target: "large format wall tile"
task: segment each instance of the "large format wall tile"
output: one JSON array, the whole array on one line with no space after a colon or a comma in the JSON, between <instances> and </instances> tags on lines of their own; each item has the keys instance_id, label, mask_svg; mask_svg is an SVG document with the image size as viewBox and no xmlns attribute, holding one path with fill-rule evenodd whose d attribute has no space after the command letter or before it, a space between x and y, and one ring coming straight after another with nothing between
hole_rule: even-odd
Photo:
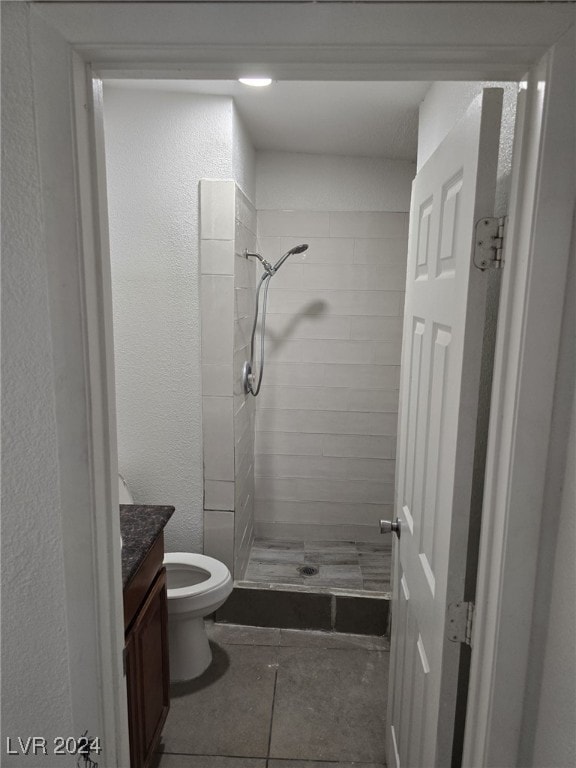
<instances>
[{"instance_id":1,"label":"large format wall tile","mask_svg":"<svg viewBox=\"0 0 576 768\"><path fill-rule=\"evenodd\" d=\"M267 321L267 359L263 388L257 402L255 453L255 523L258 535L312 535L317 538L323 526L333 536L340 539L350 533L376 535L378 515L390 514L394 493L395 454L407 247L408 213L380 212L258 211L259 246L264 257L273 262L297 243L308 242L309 251L294 255L271 282Z\"/></svg>"},{"instance_id":2,"label":"large format wall tile","mask_svg":"<svg viewBox=\"0 0 576 768\"><path fill-rule=\"evenodd\" d=\"M234 321L233 317L234 297L234 277L230 275L201 275L202 335L202 361L206 364L229 364L232 358L233 350Z\"/></svg>"},{"instance_id":3,"label":"large format wall tile","mask_svg":"<svg viewBox=\"0 0 576 768\"><path fill-rule=\"evenodd\" d=\"M242 370L250 352L249 347L255 302L256 264L254 259L246 257L246 252L254 252L256 248L256 210L246 196L236 188L236 207L234 257L234 285L235 289L234 310L233 369L234 415L235 490L234 555L234 578L241 579L248 563L250 550L254 537L254 452L255 402L253 397L244 393L242 386Z\"/></svg>"},{"instance_id":4,"label":"large format wall tile","mask_svg":"<svg viewBox=\"0 0 576 768\"><path fill-rule=\"evenodd\" d=\"M231 573L234 566L234 510L215 510L205 509L204 514L204 553L222 562L229 568Z\"/></svg>"},{"instance_id":5,"label":"large format wall tile","mask_svg":"<svg viewBox=\"0 0 576 768\"><path fill-rule=\"evenodd\" d=\"M337 457L266 454L260 454L256 457L255 470L255 476L282 478L326 478L336 480L377 480L383 482L394 482L395 461L388 459L358 459Z\"/></svg>"},{"instance_id":6,"label":"large format wall tile","mask_svg":"<svg viewBox=\"0 0 576 768\"><path fill-rule=\"evenodd\" d=\"M204 472L205 480L234 480L234 439L232 406L233 402L231 397L205 397L203 399L204 449Z\"/></svg>"},{"instance_id":7,"label":"large format wall tile","mask_svg":"<svg viewBox=\"0 0 576 768\"><path fill-rule=\"evenodd\" d=\"M234 238L235 186L234 181L222 180L212 180L202 179L200 183L201 204L200 213L201 239L224 240L230 240Z\"/></svg>"},{"instance_id":8,"label":"large format wall tile","mask_svg":"<svg viewBox=\"0 0 576 768\"><path fill-rule=\"evenodd\" d=\"M391 507L391 503L361 503L357 500L336 502L332 501L314 501L308 500L304 503L297 501L274 499L257 499L255 503L255 509L257 513L258 522L273 522L305 526L310 523L325 525L326 537L331 538L328 533L331 526L344 526L348 525L363 526L372 526L375 534L379 532L378 525L380 518L385 517L387 510Z\"/></svg>"},{"instance_id":9,"label":"large format wall tile","mask_svg":"<svg viewBox=\"0 0 576 768\"><path fill-rule=\"evenodd\" d=\"M234 244L233 240L221 240L205 239L201 241L200 251L201 257L201 274L209 274L234 275Z\"/></svg>"},{"instance_id":10,"label":"large format wall tile","mask_svg":"<svg viewBox=\"0 0 576 768\"><path fill-rule=\"evenodd\" d=\"M381 238L408 237L408 214L392 212L330 212L330 237Z\"/></svg>"},{"instance_id":11,"label":"large format wall tile","mask_svg":"<svg viewBox=\"0 0 576 768\"><path fill-rule=\"evenodd\" d=\"M256 248L256 212L254 207L233 181L202 180L200 184L201 198L201 261L202 355L205 535L204 552L226 563L237 578L241 578L247 563L254 534L254 480L253 476L255 407L252 396L246 397L241 384L242 368L249 355L249 342L255 295L255 264L245 255Z\"/></svg>"},{"instance_id":12,"label":"large format wall tile","mask_svg":"<svg viewBox=\"0 0 576 768\"><path fill-rule=\"evenodd\" d=\"M330 233L330 214L326 212L288 211L258 211L258 234L264 236L286 236L309 237L327 237Z\"/></svg>"}]
</instances>

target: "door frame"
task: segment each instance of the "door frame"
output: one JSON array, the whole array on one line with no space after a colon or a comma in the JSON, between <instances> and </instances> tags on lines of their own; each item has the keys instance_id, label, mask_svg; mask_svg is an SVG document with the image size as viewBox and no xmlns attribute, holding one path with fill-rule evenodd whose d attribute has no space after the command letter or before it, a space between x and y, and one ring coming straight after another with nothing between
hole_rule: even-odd
<instances>
[{"instance_id":1,"label":"door frame","mask_svg":"<svg viewBox=\"0 0 576 768\"><path fill-rule=\"evenodd\" d=\"M574 37L570 34L546 54L527 76L526 88L520 94L516 129L504 271L495 352L490 420L489 425L471 666L463 760L465 766L517 765L524 712L514 703L524 699L529 673L529 657L541 526L544 513L544 499L566 280L574 214L575 122L575 93L567 75L574 70Z\"/></svg>"},{"instance_id":2,"label":"door frame","mask_svg":"<svg viewBox=\"0 0 576 768\"><path fill-rule=\"evenodd\" d=\"M102 105L98 81L103 75L131 77L236 77L254 62L266 62L277 79L376 79L458 80L521 79L525 70L545 56L535 78L529 80L530 99L544 94L541 111L522 123L521 152L515 155L515 177L535 190L531 197L524 195L516 213L517 223L531 221L529 240L517 265L512 259L505 267L497 345L491 435L487 459L487 488L479 570L478 614L486 616L486 625L476 633L470 684L470 706L465 743L466 765L490 765L493 748L516 754L518 730L498 729L498 723L514 721L513 706L525 689L526 666L518 665L514 679L506 679L507 696L499 697L498 671L510 658L510 636L517 638L518 610L512 619L507 610L510 597L505 588L509 574L536 562L551 414L560 332L561 301L550 302L550 296L563 296L571 227L567 210L556 220L554 269L534 244L550 234L546 221L551 180L568 192L568 208L572 209L572 169L561 141L571 120L550 94L571 92L571 34L557 46L492 44L495 18L508 13L506 3L490 3L490 18L474 24L474 44L457 45L441 41L448 11L451 23L477 13L473 4L448 3L448 10L433 3L384 5L278 4L274 9L274 24L303 25L308 14L317 20L349 15L349 29L381 30L382 41L367 45L359 36L351 44L319 38L293 47L254 39L238 44L233 25L254 11L254 4L175 4L155 15L161 4L135 2L119 7L113 3L41 4L27 6L32 33L33 64L46 80L52 74L42 48L48 36L56 36L69 52L67 80L60 61L51 86L66 96L72 122L74 179L78 225L77 252L82 274L77 286L49 282L50 302L56 305L68 291L76 291L80 310L82 348L67 356L68 371L79 365L87 372L84 415L87 425L87 461L91 482L86 488L88 513L83 527L84 545L93 556L94 591L90 596L98 652L93 679L87 682L84 666L71 662L71 683L100 689L104 741L107 745L106 765L127 765L127 721L121 657L123 637L116 624L123 611L118 542L115 419L115 405L110 273L104 166L98 147L101 141ZM533 599L533 580L528 572L526 584L516 578L514 596L526 629L522 637L527 655ZM182 44L182 36L193 12L200 15L211 43ZM532 454L524 443L533 418L522 410L530 405L537 410L540 445ZM69 581L87 565L71 554L65 542L66 577ZM521 546L512 539L520 519L533 533ZM49 145L45 135L38 152L50 166ZM52 211L49 189L42 189L46 212ZM47 259L56 265L59 257L47 247ZM547 350L547 365L541 365L543 339ZM74 599L68 595L68 612L75 609ZM60 422L64 437L71 424ZM477 659L493 674L485 676ZM56 335L53 340L56 351L62 340ZM423 39L435 40L423 50ZM528 4L522 13L534 13ZM57 229L57 211L52 226Z\"/></svg>"}]
</instances>

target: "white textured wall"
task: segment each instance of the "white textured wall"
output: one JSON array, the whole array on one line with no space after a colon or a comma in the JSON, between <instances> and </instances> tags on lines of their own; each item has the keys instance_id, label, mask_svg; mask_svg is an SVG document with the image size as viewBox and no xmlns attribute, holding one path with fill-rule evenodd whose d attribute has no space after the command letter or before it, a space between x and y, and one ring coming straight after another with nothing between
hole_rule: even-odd
<instances>
[{"instance_id":1,"label":"white textured wall","mask_svg":"<svg viewBox=\"0 0 576 768\"><path fill-rule=\"evenodd\" d=\"M549 613L536 727L534 738L534 752L531 764L535 768L570 768L576 764L576 733L574 725L576 721L576 612L574 594L576 582L576 489L575 484L576 448L576 399L573 405L563 490L559 514L556 546L553 559L546 564L551 583Z\"/></svg>"},{"instance_id":2,"label":"white textured wall","mask_svg":"<svg viewBox=\"0 0 576 768\"><path fill-rule=\"evenodd\" d=\"M520 741L523 751L521 764L541 768L570 768L576 764L576 607L574 596L576 585L576 332L576 220L572 238L572 256L568 274L555 398L552 436L548 464L548 474L541 533L538 576L531 644L531 674L525 702L525 713Z\"/></svg>"},{"instance_id":3,"label":"white textured wall","mask_svg":"<svg viewBox=\"0 0 576 768\"><path fill-rule=\"evenodd\" d=\"M255 201L256 167L256 154L249 135L239 114L235 104L233 102L232 121L232 139L233 143L232 154L232 177L242 191L250 201Z\"/></svg>"},{"instance_id":4,"label":"white textured wall","mask_svg":"<svg viewBox=\"0 0 576 768\"><path fill-rule=\"evenodd\" d=\"M285 209L325 211L409 211L411 183L416 173L415 164L407 161L390 160L379 158L263 151L256 154L256 209L261 210L280 210Z\"/></svg>"},{"instance_id":5,"label":"white textured wall","mask_svg":"<svg viewBox=\"0 0 576 768\"><path fill-rule=\"evenodd\" d=\"M138 502L174 504L177 510L166 530L166 547L170 550L202 551L203 511L199 294L198 277L198 186L200 178L229 178L233 171L233 112L230 98L105 87L105 120L113 290L119 465Z\"/></svg>"},{"instance_id":6,"label":"white textured wall","mask_svg":"<svg viewBox=\"0 0 576 768\"><path fill-rule=\"evenodd\" d=\"M55 411L55 382L53 366L44 225L39 193L41 183L36 144L30 50L26 25L28 11L25 4L12 3L2 6L2 375L2 508L1 529L2 555L2 738L37 734L50 738L60 734L74 736L70 682L59 483L58 438ZM60 766L62 757L6 756L6 741L2 741L2 766Z\"/></svg>"},{"instance_id":7,"label":"white textured wall","mask_svg":"<svg viewBox=\"0 0 576 768\"><path fill-rule=\"evenodd\" d=\"M518 84L502 82L435 82L431 86L420 106L419 117L418 148L417 166L419 170L455 124L465 113L469 105L484 88L504 88L500 146L497 173L498 177L496 193L496 215L503 215L507 212L509 192L509 181L511 169Z\"/></svg>"}]
</instances>

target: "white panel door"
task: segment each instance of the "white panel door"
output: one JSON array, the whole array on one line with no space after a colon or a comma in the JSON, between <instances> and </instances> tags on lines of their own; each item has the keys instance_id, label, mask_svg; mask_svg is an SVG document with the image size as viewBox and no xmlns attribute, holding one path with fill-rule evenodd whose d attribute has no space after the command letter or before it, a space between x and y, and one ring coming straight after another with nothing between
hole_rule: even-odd
<instances>
[{"instance_id":1,"label":"white panel door","mask_svg":"<svg viewBox=\"0 0 576 768\"><path fill-rule=\"evenodd\" d=\"M447 768L451 765L460 653L460 644L447 640L447 604L464 599L472 478L487 281L487 276L472 265L475 221L493 214L502 103L502 89L485 89L416 176L412 191L403 347L396 497L396 512L401 524L401 535L396 544L387 752L389 768Z\"/></svg>"}]
</instances>

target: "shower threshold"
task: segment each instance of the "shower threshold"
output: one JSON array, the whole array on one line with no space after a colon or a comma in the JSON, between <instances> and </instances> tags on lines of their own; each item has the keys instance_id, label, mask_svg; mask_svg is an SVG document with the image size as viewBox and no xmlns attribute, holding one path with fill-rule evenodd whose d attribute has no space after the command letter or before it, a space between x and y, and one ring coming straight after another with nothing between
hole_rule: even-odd
<instances>
[{"instance_id":1,"label":"shower threshold","mask_svg":"<svg viewBox=\"0 0 576 768\"><path fill-rule=\"evenodd\" d=\"M323 587L303 587L298 585L278 584L241 581L235 583L232 594L214 616L216 622L285 629L304 629L384 636L388 634L390 592L381 593Z\"/></svg>"},{"instance_id":2,"label":"shower threshold","mask_svg":"<svg viewBox=\"0 0 576 768\"><path fill-rule=\"evenodd\" d=\"M233 593L225 604L216 613L216 622L291 629L309 629L375 635L386 635L388 628L390 594L390 571L391 549L388 544L366 542L269 540L259 539L254 542L244 578L235 582Z\"/></svg>"},{"instance_id":3,"label":"shower threshold","mask_svg":"<svg viewBox=\"0 0 576 768\"><path fill-rule=\"evenodd\" d=\"M336 595L391 600L391 591L372 591L368 592L363 589L350 588L333 586L319 586L312 584L302 584L278 583L267 581L255 581L243 579L234 582L235 587L246 589L253 589L273 591L281 591L299 593Z\"/></svg>"}]
</instances>

